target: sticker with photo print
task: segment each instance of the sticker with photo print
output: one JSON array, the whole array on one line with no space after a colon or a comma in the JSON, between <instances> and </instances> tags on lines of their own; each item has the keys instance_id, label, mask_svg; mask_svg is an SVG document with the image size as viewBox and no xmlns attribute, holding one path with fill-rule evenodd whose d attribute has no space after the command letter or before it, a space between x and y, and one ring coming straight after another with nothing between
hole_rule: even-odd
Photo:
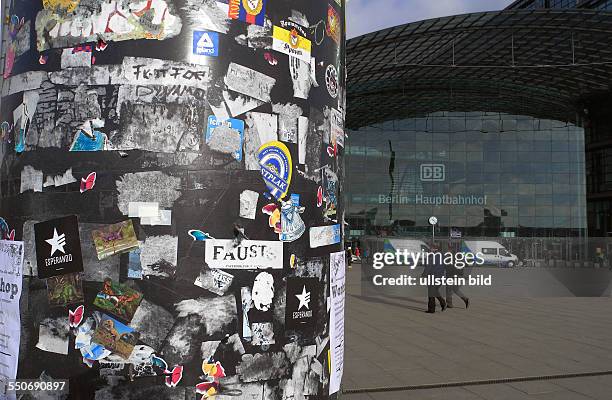
<instances>
[{"instance_id":1,"label":"sticker with photo print","mask_svg":"<svg viewBox=\"0 0 612 400\"><path fill-rule=\"evenodd\" d=\"M83 265L77 215L73 215L42 222L34 225L36 254L38 267L38 277L42 279L65 274L83 271Z\"/></svg>"},{"instance_id":2,"label":"sticker with photo print","mask_svg":"<svg viewBox=\"0 0 612 400\"><path fill-rule=\"evenodd\" d=\"M285 326L286 330L295 330L304 333L313 332L315 325L319 306L320 288L320 281L316 278L287 278Z\"/></svg>"},{"instance_id":3,"label":"sticker with photo print","mask_svg":"<svg viewBox=\"0 0 612 400\"><path fill-rule=\"evenodd\" d=\"M82 302L84 298L83 293L81 274L79 273L72 273L48 278L46 281L47 285L47 291L49 303L52 306L64 306L70 304Z\"/></svg>"}]
</instances>

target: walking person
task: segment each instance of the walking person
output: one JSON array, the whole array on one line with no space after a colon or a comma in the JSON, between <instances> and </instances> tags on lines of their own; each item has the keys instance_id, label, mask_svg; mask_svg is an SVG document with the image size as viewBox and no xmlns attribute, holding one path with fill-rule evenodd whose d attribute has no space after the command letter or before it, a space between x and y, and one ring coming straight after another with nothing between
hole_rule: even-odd
<instances>
[{"instance_id":1,"label":"walking person","mask_svg":"<svg viewBox=\"0 0 612 400\"><path fill-rule=\"evenodd\" d=\"M453 308L453 293L460 297L464 301L466 310L469 306L469 298L463 293L461 289L462 285L449 285L447 281L446 288L446 302L448 308ZM464 278L464 268L458 268L453 265L448 265L445 267L446 277L449 278Z\"/></svg>"},{"instance_id":2,"label":"walking person","mask_svg":"<svg viewBox=\"0 0 612 400\"><path fill-rule=\"evenodd\" d=\"M432 281L436 278L441 279L444 277L445 272L445 268L442 262L442 256L437 247L431 246L432 253L428 255L425 265L425 268L421 276ZM445 310L447 305L445 300L440 294L441 282L439 285L431 284L427 286L428 292L428 306L427 313L435 313L436 309L436 298L440 304L441 311Z\"/></svg>"}]
</instances>

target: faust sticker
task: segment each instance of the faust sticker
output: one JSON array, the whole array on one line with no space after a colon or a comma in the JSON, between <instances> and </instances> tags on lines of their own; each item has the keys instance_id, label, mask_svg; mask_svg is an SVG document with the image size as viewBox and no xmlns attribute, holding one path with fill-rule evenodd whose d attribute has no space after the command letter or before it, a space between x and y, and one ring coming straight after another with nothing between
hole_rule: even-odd
<instances>
[{"instance_id":1,"label":"faust sticker","mask_svg":"<svg viewBox=\"0 0 612 400\"><path fill-rule=\"evenodd\" d=\"M258 158L262 176L271 194L276 198L280 200L287 194L291 180L292 174L292 161L290 152L286 145L278 141L272 141L261 146L258 151Z\"/></svg>"},{"instance_id":2,"label":"faust sticker","mask_svg":"<svg viewBox=\"0 0 612 400\"><path fill-rule=\"evenodd\" d=\"M281 242L275 241L265 241L243 240L238 246L234 247L232 240L205 240L205 261L211 269L283 269L283 246Z\"/></svg>"}]
</instances>

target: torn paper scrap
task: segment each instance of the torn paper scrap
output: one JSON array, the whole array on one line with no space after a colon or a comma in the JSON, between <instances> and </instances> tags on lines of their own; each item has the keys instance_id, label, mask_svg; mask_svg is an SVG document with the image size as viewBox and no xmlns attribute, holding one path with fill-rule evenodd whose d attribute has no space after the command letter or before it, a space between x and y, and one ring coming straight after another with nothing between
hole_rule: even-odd
<instances>
[{"instance_id":1,"label":"torn paper scrap","mask_svg":"<svg viewBox=\"0 0 612 400\"><path fill-rule=\"evenodd\" d=\"M21 182L20 193L22 193L29 190L33 190L35 192L42 192L43 184L43 172L35 169L31 166L27 165L29 166L25 166L21 173Z\"/></svg>"},{"instance_id":2,"label":"torn paper scrap","mask_svg":"<svg viewBox=\"0 0 612 400\"><path fill-rule=\"evenodd\" d=\"M159 210L158 215L153 217L141 217L140 219L141 225L160 226L170 226L172 223L172 210Z\"/></svg>"},{"instance_id":3,"label":"torn paper scrap","mask_svg":"<svg viewBox=\"0 0 612 400\"><path fill-rule=\"evenodd\" d=\"M220 296L224 295L229 288L232 282L233 282L234 276L228 273L221 270L213 270L207 269L200 272L200 275L195 279L194 285L210 291Z\"/></svg>"},{"instance_id":4,"label":"torn paper scrap","mask_svg":"<svg viewBox=\"0 0 612 400\"><path fill-rule=\"evenodd\" d=\"M116 182L118 193L117 206L124 215L129 214L129 202L146 201L159 203L160 207L167 208L171 208L175 200L181 196L180 189L181 178L169 176L160 171L149 171L147 172L129 173L122 176L120 180Z\"/></svg>"},{"instance_id":5,"label":"torn paper scrap","mask_svg":"<svg viewBox=\"0 0 612 400\"><path fill-rule=\"evenodd\" d=\"M147 237L141 247L141 261L143 277L151 277L168 278L175 276L177 265L178 237L166 235L154 236Z\"/></svg>"},{"instance_id":6,"label":"torn paper scrap","mask_svg":"<svg viewBox=\"0 0 612 400\"><path fill-rule=\"evenodd\" d=\"M132 218L153 217L157 217L159 213L159 202L128 202L128 217Z\"/></svg>"},{"instance_id":7,"label":"torn paper scrap","mask_svg":"<svg viewBox=\"0 0 612 400\"><path fill-rule=\"evenodd\" d=\"M52 318L47 318L40 322L39 331L39 339L36 347L44 351L66 355L68 354L69 340L69 321L67 315L66 317Z\"/></svg>"},{"instance_id":8,"label":"torn paper scrap","mask_svg":"<svg viewBox=\"0 0 612 400\"><path fill-rule=\"evenodd\" d=\"M258 201L259 197L259 193L251 190L244 190L240 196L240 209L239 216L243 218L254 220L256 216L257 206Z\"/></svg>"},{"instance_id":9,"label":"torn paper scrap","mask_svg":"<svg viewBox=\"0 0 612 400\"><path fill-rule=\"evenodd\" d=\"M63 49L61 56L61 68L82 67L91 67L92 63L92 52L91 45L88 52L85 48L81 50L77 48L69 48Z\"/></svg>"}]
</instances>

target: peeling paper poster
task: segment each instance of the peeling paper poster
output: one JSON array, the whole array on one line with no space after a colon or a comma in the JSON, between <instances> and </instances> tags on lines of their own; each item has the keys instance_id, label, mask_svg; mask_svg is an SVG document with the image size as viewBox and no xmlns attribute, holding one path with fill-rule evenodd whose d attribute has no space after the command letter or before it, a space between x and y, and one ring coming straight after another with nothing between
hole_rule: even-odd
<instances>
[{"instance_id":1,"label":"peeling paper poster","mask_svg":"<svg viewBox=\"0 0 612 400\"><path fill-rule=\"evenodd\" d=\"M208 66L149 58L131 57L125 57L123 61L122 67L124 83L135 85L146 85L150 84L161 85L183 85L203 89L207 89L210 81L210 69Z\"/></svg>"},{"instance_id":2,"label":"peeling paper poster","mask_svg":"<svg viewBox=\"0 0 612 400\"><path fill-rule=\"evenodd\" d=\"M0 240L0 380L8 380L16 378L19 353L21 331L20 324L20 310L19 305L22 288L22 272L24 256L24 242L18 241L10 241Z\"/></svg>"},{"instance_id":3,"label":"peeling paper poster","mask_svg":"<svg viewBox=\"0 0 612 400\"><path fill-rule=\"evenodd\" d=\"M273 78L249 68L232 62L229 66L224 81L228 89L235 91L265 102L271 102L270 93L277 80Z\"/></svg>"},{"instance_id":4,"label":"peeling paper poster","mask_svg":"<svg viewBox=\"0 0 612 400\"><path fill-rule=\"evenodd\" d=\"M331 370L329 392L330 395L339 391L343 373L344 351L344 331L345 285L345 253L343 251L330 254L330 288L331 298L330 321L330 366Z\"/></svg>"},{"instance_id":5,"label":"peeling paper poster","mask_svg":"<svg viewBox=\"0 0 612 400\"><path fill-rule=\"evenodd\" d=\"M205 240L205 261L210 268L217 269L283 269L283 244L278 241L266 241L244 240L234 248L232 240L215 239L217 240Z\"/></svg>"},{"instance_id":6,"label":"peeling paper poster","mask_svg":"<svg viewBox=\"0 0 612 400\"><path fill-rule=\"evenodd\" d=\"M40 52L52 48L68 47L82 43L95 41L101 38L107 41L118 41L140 39L154 39L161 40L178 35L181 31L182 23L173 6L173 2L157 0L142 1L138 3L115 0L89 3L68 7L64 7L65 1L53 0L45 0L46 3L56 4L61 3L63 5L46 7L38 13L36 19L37 47Z\"/></svg>"}]
</instances>

